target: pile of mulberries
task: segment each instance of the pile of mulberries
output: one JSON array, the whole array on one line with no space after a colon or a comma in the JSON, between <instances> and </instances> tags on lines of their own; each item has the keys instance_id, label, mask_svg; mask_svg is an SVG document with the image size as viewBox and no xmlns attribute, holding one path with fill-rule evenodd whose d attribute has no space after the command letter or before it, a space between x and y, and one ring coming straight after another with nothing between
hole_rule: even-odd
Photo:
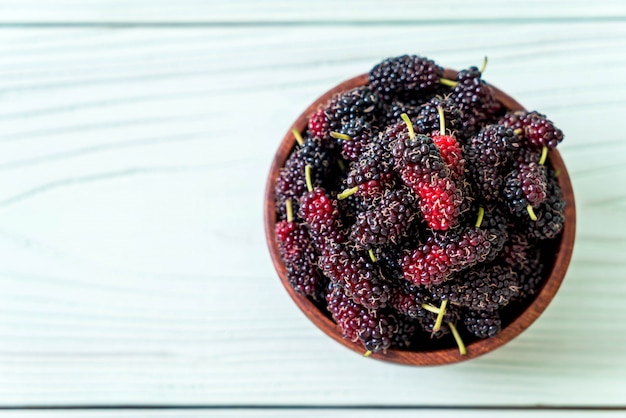
<instances>
[{"instance_id":1,"label":"pile of mulberries","mask_svg":"<svg viewBox=\"0 0 626 418\"><path fill-rule=\"evenodd\" d=\"M339 93L310 115L305 132L294 132L294 147L275 182L276 242L285 263L289 283L295 291L312 300L336 325L345 338L361 345L365 354L390 350L428 350L458 346L463 354L465 343L495 336L529 304L541 289L551 267L550 250L556 246L565 221L563 194L547 155L563 140L563 133L540 112L506 111L475 66L459 72L454 79L445 79L443 69L433 61L414 55L406 55L382 61L369 72L369 84Z\"/></svg>"}]
</instances>

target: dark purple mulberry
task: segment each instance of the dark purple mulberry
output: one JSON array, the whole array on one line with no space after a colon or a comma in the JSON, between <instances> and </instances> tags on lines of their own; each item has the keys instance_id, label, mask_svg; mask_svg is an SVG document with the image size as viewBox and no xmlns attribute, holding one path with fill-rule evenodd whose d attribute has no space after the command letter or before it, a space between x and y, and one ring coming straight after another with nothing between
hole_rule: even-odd
<instances>
[{"instance_id":1,"label":"dark purple mulberry","mask_svg":"<svg viewBox=\"0 0 626 418\"><path fill-rule=\"evenodd\" d=\"M341 286L331 283L326 299L327 303L327 307L337 325L344 337L354 342L360 342L366 350L373 352L378 352L387 350L391 345L393 337L397 330L397 324L395 318L380 311L367 309L356 303L346 294Z\"/></svg>"},{"instance_id":2,"label":"dark purple mulberry","mask_svg":"<svg viewBox=\"0 0 626 418\"><path fill-rule=\"evenodd\" d=\"M544 201L538 208L533 211L537 219L533 220L531 216L521 217L524 228L529 237L538 240L551 239L557 237L563 227L565 219L564 215L565 203L562 192L555 177L550 177L548 181L547 192L547 196Z\"/></svg>"},{"instance_id":3,"label":"dark purple mulberry","mask_svg":"<svg viewBox=\"0 0 626 418\"><path fill-rule=\"evenodd\" d=\"M402 121L400 116L404 113L408 115L412 119L417 116L420 106L420 102L416 100L411 100L407 102L403 102L398 100L393 100L392 102L383 105L383 109L382 122L385 126L394 125Z\"/></svg>"},{"instance_id":4,"label":"dark purple mulberry","mask_svg":"<svg viewBox=\"0 0 626 418\"><path fill-rule=\"evenodd\" d=\"M416 200L412 192L406 186L398 189L387 190L379 201L377 201L365 212L360 213L351 229L350 238L360 249L369 249L375 246L381 246L390 243L396 244L403 237L408 233L410 224L412 223L416 215Z\"/></svg>"},{"instance_id":5,"label":"dark purple mulberry","mask_svg":"<svg viewBox=\"0 0 626 418\"><path fill-rule=\"evenodd\" d=\"M392 153L392 145L398 133L395 129L387 129L385 133L373 138L359 158L359 160L352 164L346 179L346 188L358 187L357 194L367 200L370 200L376 197L380 197L386 188L391 187L395 184L396 176L393 169L394 165L394 159Z\"/></svg>"},{"instance_id":6,"label":"dark purple mulberry","mask_svg":"<svg viewBox=\"0 0 626 418\"><path fill-rule=\"evenodd\" d=\"M334 131L338 132L352 120L360 118L365 122L376 125L376 117L380 112L380 103L378 95L366 86L360 86L346 92L334 96L324 110L325 120L328 125L329 131Z\"/></svg>"},{"instance_id":7,"label":"dark purple mulberry","mask_svg":"<svg viewBox=\"0 0 626 418\"><path fill-rule=\"evenodd\" d=\"M306 135L305 140L302 146L297 145L281 170L275 186L275 205L280 217L285 219L285 201L291 198L294 209L294 213L297 213L300 198L307 191L305 179L305 165L311 166L311 178L313 187L317 187L325 185L332 167L336 162L335 154L332 144L325 143L318 138Z\"/></svg>"},{"instance_id":8,"label":"dark purple mulberry","mask_svg":"<svg viewBox=\"0 0 626 418\"><path fill-rule=\"evenodd\" d=\"M479 268L462 272L453 280L433 289L434 296L449 299L450 303L473 310L486 311L494 311L507 304L519 291L519 283L517 273L510 268L499 264L483 265Z\"/></svg>"},{"instance_id":9,"label":"dark purple mulberry","mask_svg":"<svg viewBox=\"0 0 626 418\"><path fill-rule=\"evenodd\" d=\"M490 235L489 231L475 228L461 228L444 233L436 232L426 240L424 244L411 251L405 253L402 259L402 268L405 279L417 285L439 284L450 277L454 273L473 266L484 261L489 254L491 249Z\"/></svg>"},{"instance_id":10,"label":"dark purple mulberry","mask_svg":"<svg viewBox=\"0 0 626 418\"><path fill-rule=\"evenodd\" d=\"M351 120L339 129L339 133L350 136L349 140L340 139L342 150L342 154L343 158L349 161L357 161L368 145L378 134L371 124L364 119L359 117Z\"/></svg>"},{"instance_id":11,"label":"dark purple mulberry","mask_svg":"<svg viewBox=\"0 0 626 418\"><path fill-rule=\"evenodd\" d=\"M464 319L464 323L470 333L480 338L487 338L496 336L502 330L502 323L498 311L477 311L467 310Z\"/></svg>"},{"instance_id":12,"label":"dark purple mulberry","mask_svg":"<svg viewBox=\"0 0 626 418\"><path fill-rule=\"evenodd\" d=\"M514 129L521 129L523 137L527 139L528 143L533 147L540 148L544 146L550 149L554 149L563 140L564 136L562 131L554 126L553 122L547 119L545 115L535 111L531 112L519 111L514 112L508 112L499 122Z\"/></svg>"},{"instance_id":13,"label":"dark purple mulberry","mask_svg":"<svg viewBox=\"0 0 626 418\"><path fill-rule=\"evenodd\" d=\"M307 231L300 225L295 222L289 222L285 220L276 224L276 234L280 253L285 263L287 270L287 277L289 282L296 292L306 295L313 296L316 294L320 281L319 274L317 268L317 258Z\"/></svg>"},{"instance_id":14,"label":"dark purple mulberry","mask_svg":"<svg viewBox=\"0 0 626 418\"><path fill-rule=\"evenodd\" d=\"M376 91L384 101L389 102L396 98L402 99L419 97L429 93L435 90L441 85L440 80L443 76L443 68L437 65L432 61L426 58L414 55L404 55L398 57L390 58L385 60L373 67L369 74L370 85L374 91Z\"/></svg>"},{"instance_id":15,"label":"dark purple mulberry","mask_svg":"<svg viewBox=\"0 0 626 418\"><path fill-rule=\"evenodd\" d=\"M437 108L441 107L444 113L446 130L451 132L460 138L465 138L468 134L463 130L462 117L462 113L453 100L449 97L443 97L435 96L426 103L420 106L416 117L410 119L413 121L416 132L421 134L428 135L435 131L440 131L440 117Z\"/></svg>"},{"instance_id":16,"label":"dark purple mulberry","mask_svg":"<svg viewBox=\"0 0 626 418\"><path fill-rule=\"evenodd\" d=\"M411 318L418 318L426 315L427 311L422 306L422 304L432 303L430 293L423 287L416 286L402 279L393 281L392 292L390 302L391 307L400 314Z\"/></svg>"},{"instance_id":17,"label":"dark purple mulberry","mask_svg":"<svg viewBox=\"0 0 626 418\"><path fill-rule=\"evenodd\" d=\"M385 306L389 300L391 292L390 287L380 275L379 270L370 259L365 257L354 250L350 250L340 245L332 245L320 256L319 265L323 272L332 282L340 284L345 290L346 295L350 297L357 303L367 308L377 308Z\"/></svg>"},{"instance_id":18,"label":"dark purple mulberry","mask_svg":"<svg viewBox=\"0 0 626 418\"><path fill-rule=\"evenodd\" d=\"M486 83L482 80L480 71L475 66L468 69L460 71L457 77L458 84L453 90L450 96L462 113L463 126L463 130L469 133L475 132L484 124L493 120L498 112L502 107L500 103L496 100L493 92Z\"/></svg>"},{"instance_id":19,"label":"dark purple mulberry","mask_svg":"<svg viewBox=\"0 0 626 418\"><path fill-rule=\"evenodd\" d=\"M434 331L438 314L432 312L428 312L423 316L418 319L422 326L423 331L431 335L431 338L440 338L448 334L450 330L447 324L451 323L455 325L460 321L460 313L458 308L449 304L448 304L446 308L440 328L436 331ZM434 303L435 307L439 308L441 304Z\"/></svg>"},{"instance_id":20,"label":"dark purple mulberry","mask_svg":"<svg viewBox=\"0 0 626 418\"><path fill-rule=\"evenodd\" d=\"M546 167L533 162L528 164L519 164L509 173L505 179L503 193L504 199L510 211L517 216L529 216L527 210L529 204L532 208L536 208L546 199L547 177Z\"/></svg>"},{"instance_id":21,"label":"dark purple mulberry","mask_svg":"<svg viewBox=\"0 0 626 418\"><path fill-rule=\"evenodd\" d=\"M470 138L463 150L469 177L478 196L483 200L489 202L495 202L500 198L504 181L504 176L508 171L517 154L520 147L520 138L514 134L513 130L502 125L487 125L476 135Z\"/></svg>"}]
</instances>

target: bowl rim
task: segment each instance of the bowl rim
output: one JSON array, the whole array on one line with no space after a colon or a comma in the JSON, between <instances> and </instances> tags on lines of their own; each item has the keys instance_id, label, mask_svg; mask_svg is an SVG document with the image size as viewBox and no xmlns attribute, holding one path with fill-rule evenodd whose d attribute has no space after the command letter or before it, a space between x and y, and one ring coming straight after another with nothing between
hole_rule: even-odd
<instances>
[{"instance_id":1,"label":"bowl rim","mask_svg":"<svg viewBox=\"0 0 626 418\"><path fill-rule=\"evenodd\" d=\"M554 297L563 281L571 259L575 237L576 215L574 195L569 174L559 152L555 149L549 152L548 157L553 168L559 171L558 181L563 193L565 202L565 220L560 241L556 250L556 259L542 289L526 309L510 323L495 337L477 340L467 344L467 354L462 356L457 348L452 348L429 351L410 351L389 349L385 352L372 353L370 357L379 360L407 365L420 366L445 365L472 359L497 349L517 337L533 323L547 307ZM265 192L264 219L266 240L274 266L283 285L292 299L305 316L327 335L344 346L362 355L365 351L362 345L344 338L333 321L321 312L315 304L306 297L295 292L287 280L285 266L279 252L275 234L275 225L277 221L275 207L275 185L278 174L295 145L295 141L292 132L293 128L302 133L306 128L310 115L330 100L336 93L364 85L368 83L368 74L362 74L338 84L319 97L301 113L285 134L274 157L267 180ZM492 85L488 84L493 91L497 100L509 110L526 110L516 100ZM458 72L451 69L444 69L444 78L455 79Z\"/></svg>"}]
</instances>

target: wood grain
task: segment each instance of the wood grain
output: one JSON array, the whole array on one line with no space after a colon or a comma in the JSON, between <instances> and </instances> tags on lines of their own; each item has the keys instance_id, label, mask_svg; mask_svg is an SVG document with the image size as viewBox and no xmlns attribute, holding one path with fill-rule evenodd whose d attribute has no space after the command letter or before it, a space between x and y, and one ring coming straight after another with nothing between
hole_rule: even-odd
<instances>
[{"instance_id":1,"label":"wood grain","mask_svg":"<svg viewBox=\"0 0 626 418\"><path fill-rule=\"evenodd\" d=\"M250 417L280 417L307 418L311 417L336 418L385 418L389 417L410 418L420 415L429 416L436 416L440 418L499 418L503 416L514 418L522 418L530 416L534 418L576 418L580 417L589 418L609 418L620 417L624 415L624 411L582 411L524 410L520 411L510 410L455 410L429 409L407 410L398 409L386 410L348 410L334 409L327 410L271 409L267 410L250 408L252 409L239 409L213 410L209 409L191 410L178 409L170 410L151 410L143 409L131 410L117 409L98 411L74 410L50 411L24 411L3 413L3 417L12 418L72 418L76 417L93 418L181 418L214 417L235 417L239 418Z\"/></svg>"},{"instance_id":2,"label":"wood grain","mask_svg":"<svg viewBox=\"0 0 626 418\"><path fill-rule=\"evenodd\" d=\"M95 23L130 22L139 24L160 23L201 23L205 24L236 23L306 24L311 23L328 25L333 23L406 22L471 22L478 24L528 21L532 23L543 20L563 21L583 19L618 21L626 19L626 4L616 0L604 0L591 3L579 0L565 2L533 0L503 3L495 0L480 0L469 3L457 0L442 0L434 2L399 0L381 2L374 0L353 0L338 2L327 0L317 1L314 7L303 7L301 3L284 0L273 0L261 2L238 0L225 3L213 1L191 0L182 0L175 2L164 0L155 0L148 2L140 0L93 0L87 3L79 0L59 0L52 3L44 0L1 0L0 5L0 22L39 22L48 24L56 22L65 23L88 22Z\"/></svg>"},{"instance_id":3,"label":"wood grain","mask_svg":"<svg viewBox=\"0 0 626 418\"><path fill-rule=\"evenodd\" d=\"M501 25L445 24L434 26L318 27L269 27L146 29L4 29L0 31L0 360L0 405L179 404L292 404L537 405L623 405L626 381L626 281L626 226L623 221L626 205L626 137L616 126L625 110L626 27L618 22L568 22L557 24L539 22ZM533 327L507 346L472 362L443 368L418 370L358 358L323 335L294 307L276 276L264 241L262 213L265 177L284 131L304 108L330 86L368 69L383 57L416 51L457 69L480 62L486 53L491 60L485 77L529 108L545 111L567 134L560 150L571 174L579 216L576 247L568 275L557 297Z\"/></svg>"}]
</instances>

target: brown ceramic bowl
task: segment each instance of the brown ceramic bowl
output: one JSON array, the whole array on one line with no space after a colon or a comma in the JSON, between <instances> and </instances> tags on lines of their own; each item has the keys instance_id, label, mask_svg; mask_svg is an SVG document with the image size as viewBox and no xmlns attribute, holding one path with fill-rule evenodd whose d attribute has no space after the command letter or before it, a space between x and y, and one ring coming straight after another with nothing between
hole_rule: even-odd
<instances>
[{"instance_id":1,"label":"brown ceramic bowl","mask_svg":"<svg viewBox=\"0 0 626 418\"><path fill-rule=\"evenodd\" d=\"M563 280L571 258L575 235L575 205L573 192L568 172L558 151L554 150L549 153L549 162L554 169L560 171L559 182L566 202L564 227L560 237L552 241L548 247L541 250L549 256L544 259L546 266L543 273L547 276L541 289L535 294L534 299L509 316L504 322L502 331L493 338L475 340L466 344L467 355L460 355L458 348L453 345L448 348L437 348L425 351L390 350L372 354L372 358L385 361L419 366L448 364L471 359L494 350L510 341L530 326L543 312L554 297ZM310 115L320 107L324 105L337 93L367 84L368 80L367 74L363 74L343 82L322 95L303 112L288 130L275 155L267 181L265 196L265 226L267 242L275 268L285 288L295 303L314 324L333 339L362 356L365 350L362 345L343 338L337 327L324 310L315 305L310 299L295 292L286 278L286 269L278 249L275 234L276 215L275 206L275 184L280 170L294 147L295 142L292 132L293 127L302 133L305 129ZM524 108L515 100L495 87L491 86L498 100L509 110L523 110ZM456 79L456 71L446 69L444 78Z\"/></svg>"}]
</instances>

